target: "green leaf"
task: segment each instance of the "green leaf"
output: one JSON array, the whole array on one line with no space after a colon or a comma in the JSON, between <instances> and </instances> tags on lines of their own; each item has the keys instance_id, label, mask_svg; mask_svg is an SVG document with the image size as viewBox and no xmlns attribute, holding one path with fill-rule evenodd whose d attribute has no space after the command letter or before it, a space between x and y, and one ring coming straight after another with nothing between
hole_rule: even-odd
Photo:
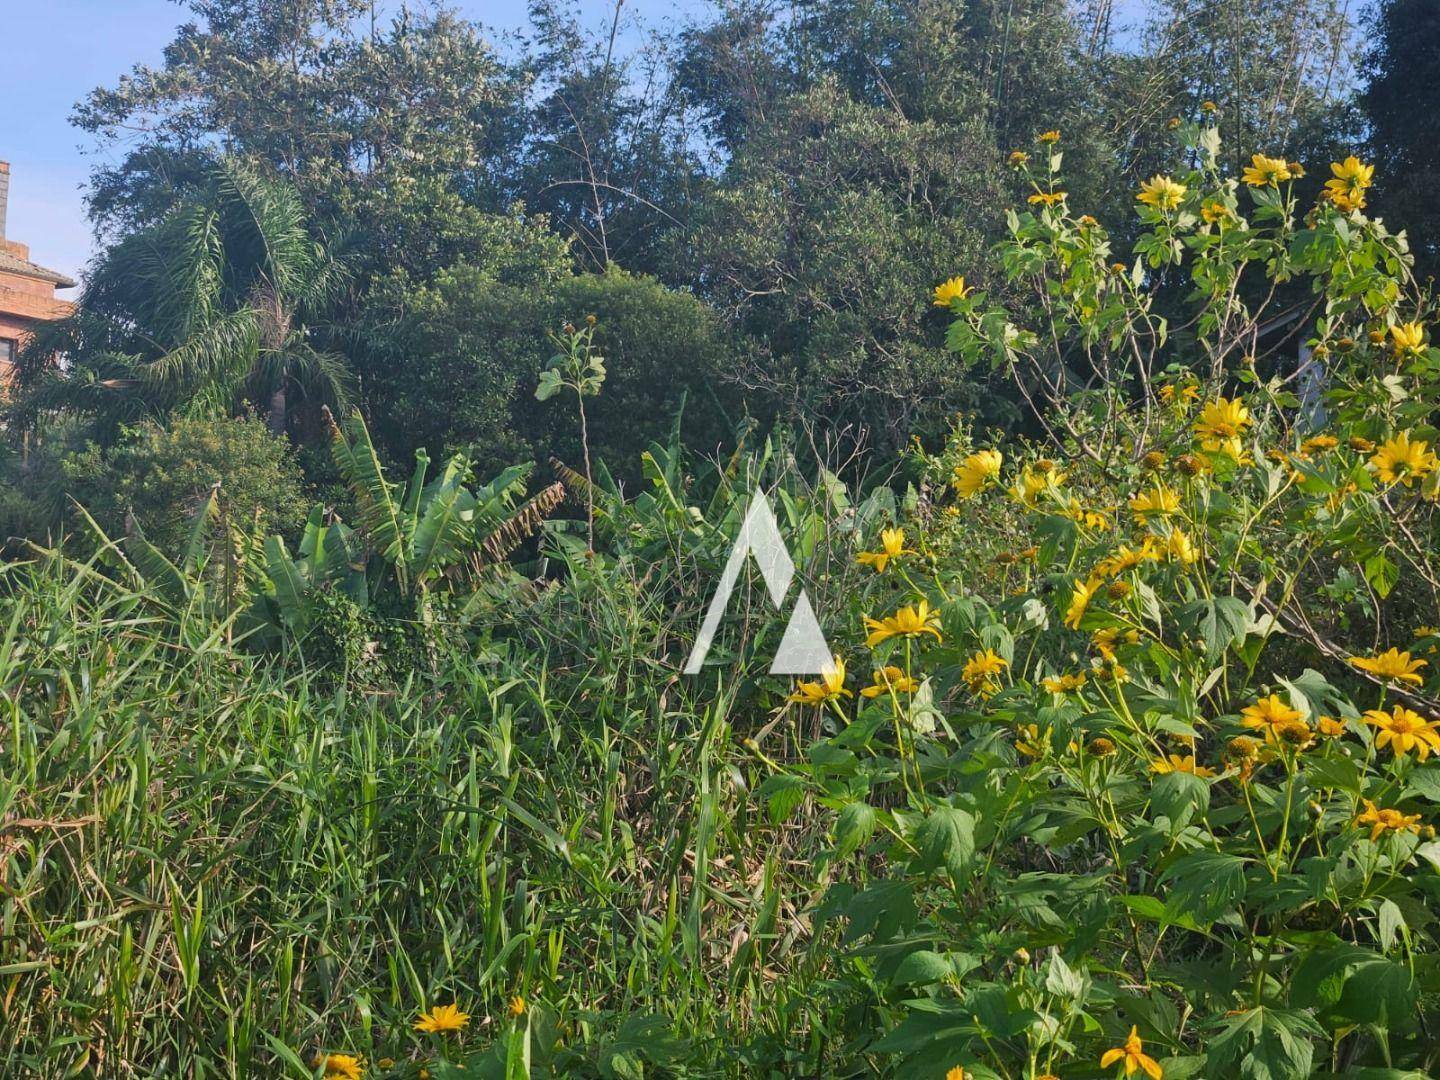
<instances>
[{"instance_id":1,"label":"green leaf","mask_svg":"<svg viewBox=\"0 0 1440 1080\"><path fill-rule=\"evenodd\" d=\"M908 954L901 961L890 980L892 985L900 987L926 986L942 983L953 978L958 978L961 973L950 956L935 951L922 949Z\"/></svg>"},{"instance_id":2,"label":"green leaf","mask_svg":"<svg viewBox=\"0 0 1440 1080\"><path fill-rule=\"evenodd\" d=\"M1050 993L1079 1002L1083 1000L1088 990L1090 980L1082 973L1070 968L1058 951L1051 955L1047 965L1045 984L1046 988Z\"/></svg>"},{"instance_id":3,"label":"green leaf","mask_svg":"<svg viewBox=\"0 0 1440 1080\"><path fill-rule=\"evenodd\" d=\"M975 846L974 837L975 819L968 811L948 806L939 806L930 811L916 830L913 841L917 851L910 863L914 871L922 873L942 868L954 879L960 878L966 871L974 854Z\"/></svg>"},{"instance_id":4,"label":"green leaf","mask_svg":"<svg viewBox=\"0 0 1440 1080\"><path fill-rule=\"evenodd\" d=\"M1246 889L1244 872L1246 859L1224 852L1202 850L1183 855L1171 863L1160 878L1171 885L1169 905L1179 912L1192 914L1202 923L1211 922L1243 899Z\"/></svg>"},{"instance_id":5,"label":"green leaf","mask_svg":"<svg viewBox=\"0 0 1440 1080\"><path fill-rule=\"evenodd\" d=\"M553 369L547 369L541 373L540 380L535 392L535 398L542 402L547 401L562 389L562 382L560 373Z\"/></svg>"},{"instance_id":6,"label":"green leaf","mask_svg":"<svg viewBox=\"0 0 1440 1080\"><path fill-rule=\"evenodd\" d=\"M1181 610L1181 620L1189 628L1197 632L1206 645L1207 658L1212 664L1221 657L1227 647L1239 647L1244 641L1252 620L1251 606L1237 597L1222 596L1211 598L1203 598L1185 605Z\"/></svg>"},{"instance_id":7,"label":"green leaf","mask_svg":"<svg viewBox=\"0 0 1440 1080\"><path fill-rule=\"evenodd\" d=\"M386 479L363 418L357 412L345 422L348 433L338 424L332 426L332 454L338 469L350 490L359 509L360 524L375 548L391 560L403 559L403 546L408 539L400 510L392 496L392 486Z\"/></svg>"},{"instance_id":8,"label":"green leaf","mask_svg":"<svg viewBox=\"0 0 1440 1080\"><path fill-rule=\"evenodd\" d=\"M1151 804L1156 813L1170 820L1170 833L1173 837L1188 825L1197 812L1204 814L1210 807L1210 786L1204 779L1191 773L1177 771L1160 776L1152 785Z\"/></svg>"},{"instance_id":9,"label":"green leaf","mask_svg":"<svg viewBox=\"0 0 1440 1080\"><path fill-rule=\"evenodd\" d=\"M838 816L835 828L835 849L837 857L843 857L852 853L868 840L873 833L876 825L876 813L873 807L862 801L853 801L845 805Z\"/></svg>"},{"instance_id":10,"label":"green leaf","mask_svg":"<svg viewBox=\"0 0 1440 1080\"><path fill-rule=\"evenodd\" d=\"M777 824L786 820L798 805L803 801L806 791L806 785L799 777L787 774L774 774L766 779L756 791L756 797L765 800L768 818L771 822Z\"/></svg>"},{"instance_id":11,"label":"green leaf","mask_svg":"<svg viewBox=\"0 0 1440 1080\"><path fill-rule=\"evenodd\" d=\"M1397 565L1382 553L1377 553L1366 560L1363 567L1366 580L1381 599L1388 597L1398 580L1399 570Z\"/></svg>"},{"instance_id":12,"label":"green leaf","mask_svg":"<svg viewBox=\"0 0 1440 1080\"><path fill-rule=\"evenodd\" d=\"M1440 766L1433 765L1414 769L1407 776L1407 784L1403 798L1419 796L1433 802L1440 802Z\"/></svg>"},{"instance_id":13,"label":"green leaf","mask_svg":"<svg viewBox=\"0 0 1440 1080\"><path fill-rule=\"evenodd\" d=\"M301 630L308 624L309 614L305 596L306 588L295 563L286 552L283 539L277 536L269 536L263 545L268 583L283 622L292 630Z\"/></svg>"},{"instance_id":14,"label":"green leaf","mask_svg":"<svg viewBox=\"0 0 1440 1080\"><path fill-rule=\"evenodd\" d=\"M1206 1045L1210 1076L1237 1076L1247 1080L1296 1080L1312 1075L1314 1039L1324 1037L1324 1032L1309 1014L1296 1010L1257 1007L1237 1015Z\"/></svg>"},{"instance_id":15,"label":"green leaf","mask_svg":"<svg viewBox=\"0 0 1440 1080\"><path fill-rule=\"evenodd\" d=\"M1172 909L1165 902L1154 896L1132 894L1120 897L1121 902L1137 916L1167 926L1173 925L1195 931L1204 930L1192 916Z\"/></svg>"}]
</instances>

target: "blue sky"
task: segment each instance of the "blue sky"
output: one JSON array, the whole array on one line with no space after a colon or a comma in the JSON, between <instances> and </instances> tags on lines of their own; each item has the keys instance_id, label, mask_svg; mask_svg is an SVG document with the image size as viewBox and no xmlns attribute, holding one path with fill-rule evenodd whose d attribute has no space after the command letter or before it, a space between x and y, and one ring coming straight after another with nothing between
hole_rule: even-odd
<instances>
[{"instance_id":1,"label":"blue sky","mask_svg":"<svg viewBox=\"0 0 1440 1080\"><path fill-rule=\"evenodd\" d=\"M189 12L174 0L43 0L38 4L0 3L5 45L5 101L0 106L0 159L9 161L13 169L6 236L30 244L32 259L76 277L93 252L93 238L84 212L82 188L99 151L89 139L67 122L73 105L94 87L111 85L137 63L158 64L176 26L187 19ZM525 0L464 0L451 4L467 15L499 29L519 29L525 22ZM627 0L625 10L653 22L702 8L702 0ZM608 1L582 0L584 9L603 19L613 8ZM382 10L398 10L399 0L381 0Z\"/></svg>"}]
</instances>

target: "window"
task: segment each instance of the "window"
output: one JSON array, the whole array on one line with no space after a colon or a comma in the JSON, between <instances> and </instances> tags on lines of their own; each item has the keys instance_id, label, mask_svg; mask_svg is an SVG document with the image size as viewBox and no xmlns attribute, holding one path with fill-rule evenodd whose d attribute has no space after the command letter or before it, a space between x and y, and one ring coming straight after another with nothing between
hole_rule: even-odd
<instances>
[{"instance_id":1,"label":"window","mask_svg":"<svg viewBox=\"0 0 1440 1080\"><path fill-rule=\"evenodd\" d=\"M14 339L0 338L0 365L13 363L17 349L17 343Z\"/></svg>"}]
</instances>

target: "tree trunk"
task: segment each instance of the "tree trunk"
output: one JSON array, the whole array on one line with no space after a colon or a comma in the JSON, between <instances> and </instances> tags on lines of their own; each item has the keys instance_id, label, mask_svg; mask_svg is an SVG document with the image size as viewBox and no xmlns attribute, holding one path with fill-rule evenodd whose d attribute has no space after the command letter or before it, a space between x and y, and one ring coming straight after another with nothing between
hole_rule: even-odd
<instances>
[{"instance_id":1,"label":"tree trunk","mask_svg":"<svg viewBox=\"0 0 1440 1080\"><path fill-rule=\"evenodd\" d=\"M278 437L285 434L287 430L287 416L286 393L283 384L271 395L268 422L271 433Z\"/></svg>"}]
</instances>

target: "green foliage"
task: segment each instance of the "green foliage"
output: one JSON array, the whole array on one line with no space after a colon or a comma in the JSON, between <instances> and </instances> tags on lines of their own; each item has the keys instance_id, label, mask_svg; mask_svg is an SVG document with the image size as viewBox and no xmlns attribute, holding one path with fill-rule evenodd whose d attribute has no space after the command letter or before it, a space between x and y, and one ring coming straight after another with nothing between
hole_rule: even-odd
<instances>
[{"instance_id":1,"label":"green foliage","mask_svg":"<svg viewBox=\"0 0 1440 1080\"><path fill-rule=\"evenodd\" d=\"M1432 7L1421 0L1383 0L1372 7L1363 68L1366 82L1359 101L1368 125L1370 147L1381 178L1375 201L1386 215L1405 224L1422 278L1440 272L1440 217L1433 192L1440 181L1440 59L1440 24Z\"/></svg>"},{"instance_id":2,"label":"green foliage","mask_svg":"<svg viewBox=\"0 0 1440 1080\"><path fill-rule=\"evenodd\" d=\"M632 476L638 454L653 440L665 438L683 401L687 442L708 451L723 443L738 415L738 393L730 379L735 353L718 319L694 297L620 270L549 279L543 293L503 283L480 269L462 266L439 275L432 285L407 292L394 306L405 314L399 325L375 339L380 347L366 378L378 440L392 458L404 460L420 445L448 453L468 446L480 466L491 469L506 461L550 455L579 466L583 451L573 413L539 404L533 392L552 351L548 336L567 322L578 324L594 315L594 347L607 358L604 394L586 403L592 450L621 476ZM394 355L407 357L405 364L393 364Z\"/></svg>"},{"instance_id":3,"label":"green foliage","mask_svg":"<svg viewBox=\"0 0 1440 1080\"><path fill-rule=\"evenodd\" d=\"M447 12L400 12L380 21L368 0L258 6L241 0L188 0L194 20L180 27L160 66L143 65L113 88L94 90L77 108L73 120L80 129L124 149L96 173L91 212L102 225L142 228L166 216L170 207L209 167L216 133L228 152L288 178L309 216L335 235L364 236L357 253L363 272L426 274L483 245L506 227L474 204L473 192L493 190L492 151L512 126L524 77L503 65L474 26Z\"/></svg>"},{"instance_id":4,"label":"green foliage","mask_svg":"<svg viewBox=\"0 0 1440 1080\"><path fill-rule=\"evenodd\" d=\"M121 442L104 451L93 444L61 461L66 495L83 505L110 534L123 535L130 517L158 547L177 553L187 541L195 515L214 491L218 518L258 531L292 535L297 531L308 509L298 466L287 442L272 435L261 420L243 416L236 418L177 418L166 428L150 422L126 430Z\"/></svg>"},{"instance_id":5,"label":"green foliage","mask_svg":"<svg viewBox=\"0 0 1440 1080\"><path fill-rule=\"evenodd\" d=\"M1341 163L1328 197L1311 148L1344 138L1345 19L1329 1L1170 3L1122 50L1107 3L958 5L915 0L801 0L781 10L740 2L639 54L620 55L621 8L598 36L542 1L530 55L503 59L445 12L371 24L369 4L190 0L194 16L158 67L89 98L77 119L103 138L140 130L118 167L99 170L92 211L115 232L77 313L24 356L17 418L34 437L0 460L0 513L37 538L68 484L82 538L13 547L0 593L0 1074L364 1077L928 1076L1421 1077L1438 1069L1440 651L1440 351L1404 233L1366 211L1425 173L1400 97L1421 97L1425 18L1398 0L1380 7L1367 108L1395 176ZM702 671L681 670L754 491L765 490L837 661L824 680L797 687L768 671L797 590L775 605L748 565ZM249 409L300 445L327 494L299 528L294 457ZM1307 179L1241 179L1254 152L1307 162ZM472 1016L462 1031L426 1035L416 1018L451 1001ZM548 458L563 480L526 499L527 460ZM588 521L548 520L569 488ZM833 449L861 430L876 454L851 458ZM78 421L100 444L69 454ZM853 485L878 464L895 486Z\"/></svg>"},{"instance_id":6,"label":"green foliage","mask_svg":"<svg viewBox=\"0 0 1440 1080\"><path fill-rule=\"evenodd\" d=\"M231 415L247 405L266 412L276 433L316 422L320 406L348 401L351 375L340 357L322 350L306 323L323 312L346 281L347 269L310 236L303 209L291 185L263 177L238 160L225 160L207 175L206 182L157 221L124 236L104 252L89 275L78 311L66 320L43 325L18 358L20 393L10 412L28 427L57 410L90 418L100 438L111 440L121 424L174 414ZM68 358L64 366L53 364L57 352Z\"/></svg>"}]
</instances>

